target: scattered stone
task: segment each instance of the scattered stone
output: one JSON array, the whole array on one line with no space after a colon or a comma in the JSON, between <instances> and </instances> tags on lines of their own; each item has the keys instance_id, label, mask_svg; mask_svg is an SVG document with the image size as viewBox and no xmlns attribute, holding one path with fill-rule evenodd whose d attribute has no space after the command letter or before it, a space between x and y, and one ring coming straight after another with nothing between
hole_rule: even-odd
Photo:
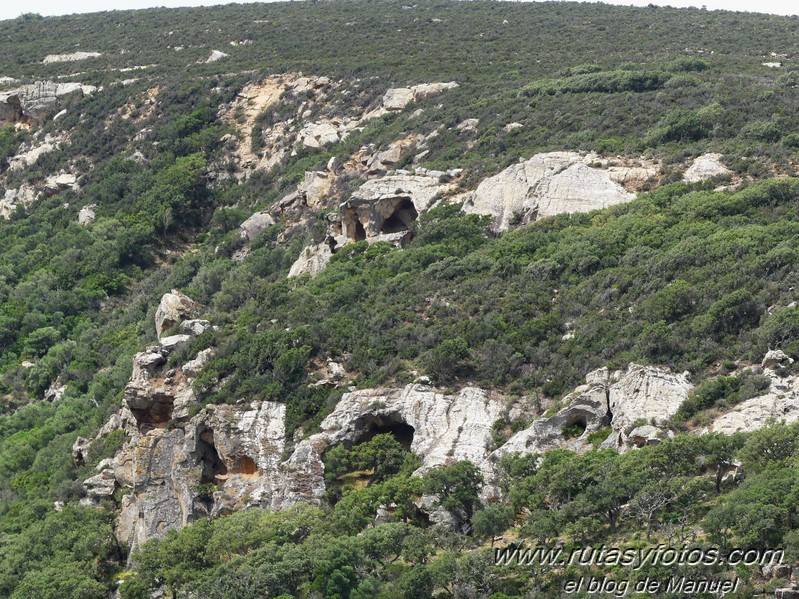
<instances>
[{"instance_id":1,"label":"scattered stone","mask_svg":"<svg viewBox=\"0 0 799 599\"><path fill-rule=\"evenodd\" d=\"M765 369L768 368L772 368L776 365L787 363L789 365L795 361L781 350L769 350L764 357L761 363L761 368Z\"/></svg>"}]
</instances>

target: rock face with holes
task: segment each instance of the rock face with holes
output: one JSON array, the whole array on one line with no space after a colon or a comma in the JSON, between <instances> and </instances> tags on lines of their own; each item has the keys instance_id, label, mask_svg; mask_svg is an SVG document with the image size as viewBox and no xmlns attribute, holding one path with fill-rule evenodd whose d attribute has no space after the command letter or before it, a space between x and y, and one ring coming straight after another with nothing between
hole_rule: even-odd
<instances>
[{"instance_id":1,"label":"rock face with holes","mask_svg":"<svg viewBox=\"0 0 799 599\"><path fill-rule=\"evenodd\" d=\"M609 372L605 367L587 374L585 385L578 387L563 399L564 407L553 416L538 419L529 428L514 435L495 453L494 458L513 453L539 453L557 448L563 448L582 451L592 446L588 440L590 434L609 427L609 433L602 446L625 451L633 447L656 443L669 434L660 428L675 413L692 388L684 374L674 374L664 369L630 364L626 371Z\"/></svg>"},{"instance_id":2,"label":"rock face with holes","mask_svg":"<svg viewBox=\"0 0 799 599\"><path fill-rule=\"evenodd\" d=\"M120 427L126 434L126 442L116 456L98 464L98 474L85 481L88 503L118 497L120 488L127 492L121 497L117 531L120 540L135 548L145 541L202 517L219 515L250 506L285 509L299 502L323 503L325 494L323 453L337 444L354 445L386 432L422 459L417 475L433 467L468 459L480 469L485 481L481 497L487 502L500 496L498 463L503 456L514 453L536 454L560 447L583 452L592 446L588 435L607 428L608 435L601 446L623 451L660 441L669 435L664 426L692 389L685 375L658 368L630 364L626 370L611 372L604 367L588 374L585 383L564 398L561 409L552 416L540 418L496 449L492 426L509 409L502 397L470 386L448 395L424 382L393 388L361 390L344 394L332 413L323 420L318 432L297 443L286 460L285 405L272 402L241 402L235 405L208 406L192 415L194 400L191 384L213 350L206 350L181 368L167 369L168 356L187 340L188 335L177 335L135 356L133 374L126 390L123 407L100 432L101 437ZM83 460L92 443L82 439L74 448L75 460Z\"/></svg>"},{"instance_id":3,"label":"rock face with holes","mask_svg":"<svg viewBox=\"0 0 799 599\"><path fill-rule=\"evenodd\" d=\"M11 91L0 93L0 121L12 123L40 123L48 113L58 106L62 98L73 93L88 95L93 93L98 89L93 86L76 83L57 83L50 81L41 81L33 84L25 85Z\"/></svg>"},{"instance_id":4,"label":"rock face with holes","mask_svg":"<svg viewBox=\"0 0 799 599\"><path fill-rule=\"evenodd\" d=\"M410 241L412 224L422 212L430 209L441 196L453 188L453 184L441 182L447 173L435 173L413 174L399 170L395 174L369 180L353 193L351 197L340 205L338 215L333 217L325 240L318 244L306 247L292 266L289 273L290 278L306 274L315 275L322 271L335 252L347 243L365 240L370 243L385 241L402 248ZM327 177L318 177L326 181Z\"/></svg>"},{"instance_id":5,"label":"rock face with holes","mask_svg":"<svg viewBox=\"0 0 799 599\"><path fill-rule=\"evenodd\" d=\"M496 175L482 181L473 194L465 200L463 207L465 212L494 217L496 231L507 231L513 224L526 224L543 217L561 213L585 212L631 201L637 196L625 188L623 184L639 182L646 173L653 177L658 171L650 165L612 166L592 154L585 155L574 152L554 152L536 155L526 161L513 165Z\"/></svg>"},{"instance_id":6,"label":"rock face with holes","mask_svg":"<svg viewBox=\"0 0 799 599\"><path fill-rule=\"evenodd\" d=\"M440 177L425 175L397 174L367 181L346 201L341 205L340 212L344 235L350 240L358 241L384 234L390 234L410 230L411 225L418 215L432 207L436 199L449 187L440 183Z\"/></svg>"},{"instance_id":7,"label":"rock face with holes","mask_svg":"<svg viewBox=\"0 0 799 599\"><path fill-rule=\"evenodd\" d=\"M301 500L321 501L324 495L324 484L322 456L327 448L340 443L351 445L368 440L379 433L392 433L404 445L421 458L422 464L417 473L421 473L432 467L468 459L480 468L489 484L484 488L484 496L489 497L497 495L495 466L488 459L492 441L492 425L503 410L502 401L482 389L467 387L454 395L449 395L423 384L412 384L403 388L363 390L345 394L334 410L320 425L321 431L300 443L284 465L288 488L277 504L281 507L287 507Z\"/></svg>"},{"instance_id":8,"label":"rock face with holes","mask_svg":"<svg viewBox=\"0 0 799 599\"><path fill-rule=\"evenodd\" d=\"M118 539L134 549L150 538L159 537L171 529L178 529L199 518L220 515L252 505L270 506L281 498L285 484L280 468L285 432L285 405L268 401L206 407L192 417L189 409L197 403L192 388L192 377L201 371L212 350L204 350L181 368L167 369L168 355L189 339L189 335L175 335L136 355L131 379L126 388L122 408L98 434L102 437L117 429L125 431L126 441L117 455L98 464L99 474L84 481L88 503L111 498L123 490L116 527ZM73 460L83 461L92 442L83 439L73 447Z\"/></svg>"}]
</instances>

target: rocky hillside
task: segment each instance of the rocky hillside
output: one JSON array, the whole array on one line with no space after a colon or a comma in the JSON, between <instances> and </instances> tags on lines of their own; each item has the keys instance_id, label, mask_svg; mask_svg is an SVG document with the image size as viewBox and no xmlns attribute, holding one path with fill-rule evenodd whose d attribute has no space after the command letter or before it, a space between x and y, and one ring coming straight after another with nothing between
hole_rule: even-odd
<instances>
[{"instance_id":1,"label":"rocky hillside","mask_svg":"<svg viewBox=\"0 0 799 599\"><path fill-rule=\"evenodd\" d=\"M799 211L796 19L751 14L569 3L359 3L342 1L103 13L46 19L33 14L0 23L0 510L0 597L553 597L590 575L625 582L708 579L735 587L736 596L799 594L792 564L798 559L799 358ZM695 545L707 550L785 550L782 562L716 563L690 568L672 564L494 564L493 547L585 547L602 543L625 548Z\"/></svg>"}]
</instances>

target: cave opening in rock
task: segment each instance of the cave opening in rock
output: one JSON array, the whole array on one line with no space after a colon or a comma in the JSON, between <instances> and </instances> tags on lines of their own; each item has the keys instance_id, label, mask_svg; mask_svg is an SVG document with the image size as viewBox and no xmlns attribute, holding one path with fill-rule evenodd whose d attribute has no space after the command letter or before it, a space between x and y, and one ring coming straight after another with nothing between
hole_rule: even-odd
<instances>
[{"instance_id":1,"label":"cave opening in rock","mask_svg":"<svg viewBox=\"0 0 799 599\"><path fill-rule=\"evenodd\" d=\"M366 239L366 233L365 229L363 225L359 220L355 220L355 228L353 238L356 241L362 241Z\"/></svg>"},{"instance_id":2,"label":"cave opening in rock","mask_svg":"<svg viewBox=\"0 0 799 599\"><path fill-rule=\"evenodd\" d=\"M397 204L391 215L383 221L380 232L382 234L388 234L401 232L409 230L412 224L418 217L418 213L410 198L402 198Z\"/></svg>"},{"instance_id":3,"label":"cave opening in rock","mask_svg":"<svg viewBox=\"0 0 799 599\"><path fill-rule=\"evenodd\" d=\"M200 433L197 444L197 451L202 469L200 483L203 484L218 484L227 477L227 468L224 462L220 457L214 443L214 435L213 430L207 429Z\"/></svg>"},{"instance_id":4,"label":"cave opening in rock","mask_svg":"<svg viewBox=\"0 0 799 599\"><path fill-rule=\"evenodd\" d=\"M586 430L587 426L586 416L583 414L577 413L579 414L572 414L562 429L563 436L567 439L581 437Z\"/></svg>"},{"instance_id":5,"label":"cave opening in rock","mask_svg":"<svg viewBox=\"0 0 799 599\"><path fill-rule=\"evenodd\" d=\"M382 434L391 434L405 450L410 451L414 436L415 428L401 420L390 420L379 417L374 417L364 424L361 435L357 438L355 445L367 442L376 436Z\"/></svg>"}]
</instances>

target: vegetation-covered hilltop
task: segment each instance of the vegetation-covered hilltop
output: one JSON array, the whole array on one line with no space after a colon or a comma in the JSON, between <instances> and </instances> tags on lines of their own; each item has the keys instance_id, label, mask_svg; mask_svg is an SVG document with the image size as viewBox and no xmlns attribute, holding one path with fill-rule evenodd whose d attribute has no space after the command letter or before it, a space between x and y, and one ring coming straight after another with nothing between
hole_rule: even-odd
<instances>
[{"instance_id":1,"label":"vegetation-covered hilltop","mask_svg":"<svg viewBox=\"0 0 799 599\"><path fill-rule=\"evenodd\" d=\"M603 543L634 548L690 543L760 549L787 548L786 561L796 560L799 429L788 424L732 436L695 434L736 405L769 391L791 397L794 368L788 358L799 358L799 183L796 179L799 142L799 19L718 11L615 7L582 3L377 2L250 4L198 9L160 9L48 18L29 15L0 23L0 216L0 292L0 596L22 597L147 597L158 587L174 597L554 597L568 580L613 574L618 580L669 579L686 571L653 565L641 569L494 565L493 546L580 546ZM636 450L550 451L543 456L509 456L501 462L503 501L481 502L482 473L467 461L453 462L412 477L420 461L396 437L382 435L325 453L326 502L275 512L256 507L192 524L134 553L115 536L115 518L131 489L117 486L99 505L87 505L83 481L130 440L124 429L106 430L81 454L72 454L76 438L91 438L123 406L133 355L156 343L155 309L172 288L188 295L211 325L170 354L164 370L178 371L203 350L214 349L192 383L191 418L206 406L268 401L285 405L285 454L315 431L348 389L401 386L427 375L442 391L478 386L530 408L523 414L506 409L493 425L492 449L542 416L556 414L567 394L597 368L623 369L632 362L686 372L695 388L668 425L671 438ZM544 218L499 234L490 217L463 213L459 203L489 177L537 153L575 151L596 171L640 165L636 200L602 210ZM439 177L438 206L416 215L406 247L354 239L336 251L318 275L286 277L306 247L323 243L340 206L367 183L398 170ZM790 585L790 570L727 564L688 570L687 576L740 580L736 597ZM37 81L82 84L32 116L6 97ZM403 110L385 109L386 90L452 80L459 86L416 96ZM700 181L684 179L696 156L721 154L722 173ZM764 354L776 348L786 353L772 380L758 367ZM270 214L255 234L243 234L240 225L257 211ZM210 502L222 486L204 475L196 496ZM318 173L330 186L312 199L308 173ZM344 384L325 381L328 361L341 365ZM101 55L67 62L44 58L78 51ZM453 515L451 527L430 522L433 513ZM611 431L602 429L589 440L597 448ZM441 509L418 505L435 493ZM146 424L181 429L173 420Z\"/></svg>"}]
</instances>

